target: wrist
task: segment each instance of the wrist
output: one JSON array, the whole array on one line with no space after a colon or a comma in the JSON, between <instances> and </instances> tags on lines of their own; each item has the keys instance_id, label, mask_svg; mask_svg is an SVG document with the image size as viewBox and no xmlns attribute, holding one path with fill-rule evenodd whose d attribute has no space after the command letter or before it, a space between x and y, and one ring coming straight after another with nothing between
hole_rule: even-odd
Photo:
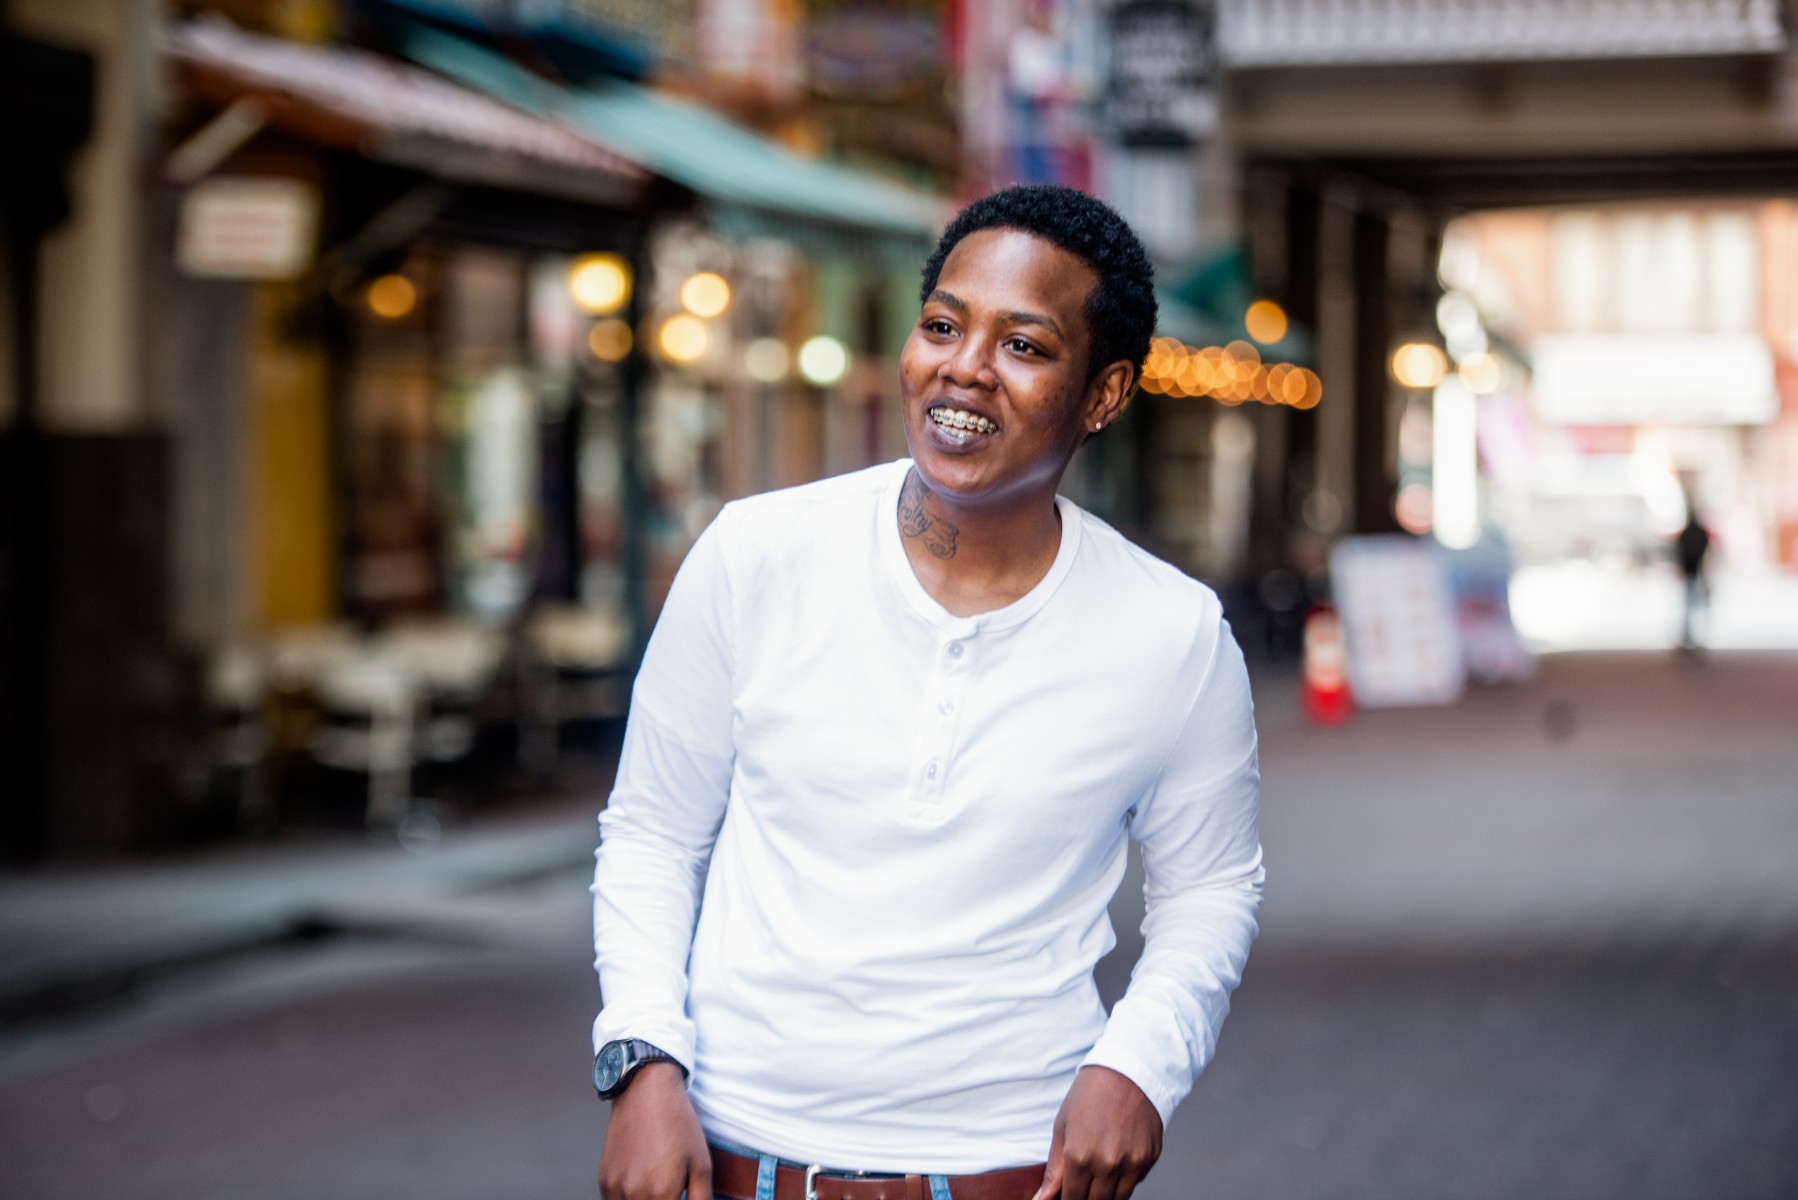
<instances>
[{"instance_id":1,"label":"wrist","mask_svg":"<svg viewBox=\"0 0 1798 1200\"><path fill-rule=\"evenodd\" d=\"M672 1055L642 1039L624 1038L606 1043L595 1057L592 1080L600 1099L617 1100L638 1076L651 1066L671 1066L685 1078L686 1070Z\"/></svg>"},{"instance_id":2,"label":"wrist","mask_svg":"<svg viewBox=\"0 0 1798 1200\"><path fill-rule=\"evenodd\" d=\"M686 1092L686 1076L679 1064L672 1061L657 1061L644 1064L633 1075L628 1086L619 1094L618 1100L639 1092L658 1093L673 1091Z\"/></svg>"},{"instance_id":3,"label":"wrist","mask_svg":"<svg viewBox=\"0 0 1798 1200\"><path fill-rule=\"evenodd\" d=\"M631 1078L629 1086L610 1099L614 1106L621 1105L633 1097L647 1103L687 1094L687 1076L683 1076L679 1067L673 1063L644 1063Z\"/></svg>"}]
</instances>

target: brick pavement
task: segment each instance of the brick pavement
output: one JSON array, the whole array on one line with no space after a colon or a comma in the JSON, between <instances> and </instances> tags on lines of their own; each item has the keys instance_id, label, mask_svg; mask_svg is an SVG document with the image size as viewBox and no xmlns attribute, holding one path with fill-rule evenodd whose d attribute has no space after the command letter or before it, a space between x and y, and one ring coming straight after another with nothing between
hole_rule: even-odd
<instances>
[{"instance_id":1,"label":"brick pavement","mask_svg":"<svg viewBox=\"0 0 1798 1200\"><path fill-rule=\"evenodd\" d=\"M1528 687L1474 692L1454 709L1364 713L1346 730L1307 730L1282 706L1263 723L1264 837L1271 875L1262 932L1215 1063L1169 1129L1167 1153L1141 1200L1248 1197L1317 1198L1793 1198L1798 1186L1798 655L1733 655L1694 660L1656 655L1551 657Z\"/></svg>"},{"instance_id":2,"label":"brick pavement","mask_svg":"<svg viewBox=\"0 0 1798 1200\"><path fill-rule=\"evenodd\" d=\"M1215 1063L1169 1132L1165 1160L1139 1194L1144 1200L1239 1197L1791 1197L1798 1194L1798 818L1798 658L1729 656L1698 662L1658 658L1551 658L1528 688L1476 692L1455 709L1364 714L1346 730L1305 729L1278 683L1261 687L1270 896L1259 945ZM0 1076L0 1193L10 1197L539 1197L587 1195L601 1118L579 1070L591 1008L582 872L543 828L520 838L556 850L538 869L495 874L474 838L414 876L394 851L317 864L303 897L355 912L358 888L382 880L391 912L481 918L495 935L466 943L345 938L271 951L238 978L163 996L157 1019L123 1020ZM1122 946L1103 972L1108 989L1120 987L1137 909L1129 882L1116 908ZM246 885L156 903L197 912L255 892ZM67 894L75 909L116 919L126 888L104 904Z\"/></svg>"}]
</instances>

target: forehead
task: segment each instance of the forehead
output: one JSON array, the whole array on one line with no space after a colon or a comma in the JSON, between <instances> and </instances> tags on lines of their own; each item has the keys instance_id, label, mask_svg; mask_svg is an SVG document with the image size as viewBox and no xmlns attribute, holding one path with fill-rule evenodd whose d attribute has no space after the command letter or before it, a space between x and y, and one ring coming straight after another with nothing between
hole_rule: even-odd
<instances>
[{"instance_id":1,"label":"forehead","mask_svg":"<svg viewBox=\"0 0 1798 1200\"><path fill-rule=\"evenodd\" d=\"M980 230L963 238L948 254L936 285L973 307L989 307L1002 311L1034 311L1061 318L1071 318L1083 312L1087 298L1097 284L1097 274L1081 257L1041 237L1013 227ZM1062 323L1070 332L1084 324L1070 319Z\"/></svg>"}]
</instances>

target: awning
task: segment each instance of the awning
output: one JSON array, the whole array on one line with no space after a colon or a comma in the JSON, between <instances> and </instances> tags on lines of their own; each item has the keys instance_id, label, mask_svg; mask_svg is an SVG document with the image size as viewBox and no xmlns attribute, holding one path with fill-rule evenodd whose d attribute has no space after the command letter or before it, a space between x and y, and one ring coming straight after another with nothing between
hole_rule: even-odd
<instances>
[{"instance_id":1,"label":"awning","mask_svg":"<svg viewBox=\"0 0 1798 1200\"><path fill-rule=\"evenodd\" d=\"M1172 270L1156 289L1159 309L1158 331L1193 345L1216 345L1249 337L1243 317L1254 296L1247 253L1240 245L1225 245ZM1292 321L1284 338L1265 349L1272 358L1314 366L1314 343L1310 332Z\"/></svg>"},{"instance_id":2,"label":"awning","mask_svg":"<svg viewBox=\"0 0 1798 1200\"><path fill-rule=\"evenodd\" d=\"M414 25L402 33L403 50L412 60L527 112L568 125L696 194L711 223L730 236L778 236L818 253L847 253L914 266L928 253L947 215L942 199L825 162L802 157L704 107L618 80L597 82L578 89L552 83L521 68L499 54L436 30Z\"/></svg>"},{"instance_id":3,"label":"awning","mask_svg":"<svg viewBox=\"0 0 1798 1200\"><path fill-rule=\"evenodd\" d=\"M315 143L420 170L441 178L597 202L630 203L648 182L648 173L636 163L575 131L512 107L425 70L369 52L341 47L315 46L243 31L221 18L211 17L170 27L164 45L195 94L221 105L245 105L254 112L254 121Z\"/></svg>"}]
</instances>

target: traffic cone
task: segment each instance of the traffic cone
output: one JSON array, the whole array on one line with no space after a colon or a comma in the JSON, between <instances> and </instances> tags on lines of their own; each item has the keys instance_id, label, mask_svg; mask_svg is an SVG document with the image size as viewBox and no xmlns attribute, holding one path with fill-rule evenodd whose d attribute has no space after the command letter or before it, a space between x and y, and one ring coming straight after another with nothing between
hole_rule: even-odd
<instances>
[{"instance_id":1,"label":"traffic cone","mask_svg":"<svg viewBox=\"0 0 1798 1200\"><path fill-rule=\"evenodd\" d=\"M1319 726L1338 726L1346 723L1352 715L1354 706L1348 678L1346 650L1340 618L1333 609L1319 606L1309 613L1304 624L1301 688L1302 707L1310 719Z\"/></svg>"}]
</instances>

